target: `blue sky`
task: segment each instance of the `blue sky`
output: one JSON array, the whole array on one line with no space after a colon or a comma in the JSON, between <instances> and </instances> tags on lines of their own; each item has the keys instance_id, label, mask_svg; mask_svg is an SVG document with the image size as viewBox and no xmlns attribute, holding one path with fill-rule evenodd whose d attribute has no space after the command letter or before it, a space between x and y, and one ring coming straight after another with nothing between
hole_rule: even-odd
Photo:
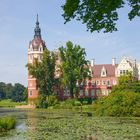
<instances>
[{"instance_id":1,"label":"blue sky","mask_svg":"<svg viewBox=\"0 0 140 140\"><path fill-rule=\"evenodd\" d=\"M22 84L27 85L27 69L24 67L27 63L27 52L29 41L33 39L35 23L36 21L36 14L39 13L39 19L43 41L44 39L48 48L48 49L52 50L66 44L64 43L70 40L75 44L78 44L82 47L86 48L87 55L87 59L91 59L94 58L96 64L107 63L111 63L111 60L114 56L117 60L118 63L123 55L130 56L140 61L140 19L136 18L131 22L128 20L127 15L128 8L123 9L119 11L120 15L120 19L117 23L118 31L113 33L104 34L104 33L91 33L86 31L86 26L76 21L72 21L64 25L64 21L62 16L63 10L62 12L61 6L65 0L1 0L0 7L0 69L0 81L8 83L14 83L18 82Z\"/></svg>"}]
</instances>

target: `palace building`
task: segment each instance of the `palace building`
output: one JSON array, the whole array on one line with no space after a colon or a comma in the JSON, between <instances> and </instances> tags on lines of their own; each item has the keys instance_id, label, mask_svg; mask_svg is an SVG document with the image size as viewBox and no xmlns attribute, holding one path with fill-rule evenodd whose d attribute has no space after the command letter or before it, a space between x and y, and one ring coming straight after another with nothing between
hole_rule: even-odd
<instances>
[{"instance_id":1,"label":"palace building","mask_svg":"<svg viewBox=\"0 0 140 140\"><path fill-rule=\"evenodd\" d=\"M89 65L89 68L91 72L91 79L87 79L79 85L78 84L79 90L79 98L83 98L87 97L94 98L102 96L107 96L111 91L113 86L118 84L118 77L122 76L120 75L128 74L126 73L131 72L134 79L139 80L140 80L140 64L135 62L137 61L127 57L123 56L121 59L120 63L116 64L116 59L114 58L112 59L112 63L110 64L96 64L94 58ZM46 46L41 36L41 30L39 26L38 16L37 14L36 25L34 31L34 35L33 40L29 42L28 51L28 64L33 64L36 60L41 62L43 51ZM36 84L36 79L29 74L29 71L28 74L28 97L30 104L34 103L32 101L38 98L38 90ZM60 55L58 50L54 50L54 54L55 53L57 57L56 61L56 65L55 78L59 78L60 77L60 73L58 72L59 66L61 63ZM56 88L60 89L57 91L57 95L61 98L66 98L70 96L69 90L65 88L62 92L59 87Z\"/></svg>"}]
</instances>

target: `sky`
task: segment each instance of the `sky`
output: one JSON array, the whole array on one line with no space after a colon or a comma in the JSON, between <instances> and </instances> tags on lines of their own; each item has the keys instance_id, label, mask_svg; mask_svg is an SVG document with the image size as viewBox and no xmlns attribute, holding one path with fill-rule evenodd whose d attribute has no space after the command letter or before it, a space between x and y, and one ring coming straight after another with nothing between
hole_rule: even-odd
<instances>
[{"instance_id":1,"label":"sky","mask_svg":"<svg viewBox=\"0 0 140 140\"><path fill-rule=\"evenodd\" d=\"M116 58L118 64L123 55L131 57L135 59L140 63L140 19L136 18L130 22L127 15L129 8L127 7L119 10L119 19L117 22L118 31L111 33L96 33L98 32L91 33L86 31L86 25L74 20L64 25L64 20L62 16L63 12L61 6L64 4L65 0L0 0L0 82L11 83L20 83L27 86L27 69L25 66L27 63L27 57L29 41L33 39L34 34L34 30L36 19L36 15L39 14L39 19L42 37L45 42L48 49L53 50L58 47L65 46L66 41L71 41L75 44L77 44L84 48L85 48L87 54L86 58L89 60L94 58L96 64L109 64L112 62L112 58Z\"/></svg>"}]
</instances>

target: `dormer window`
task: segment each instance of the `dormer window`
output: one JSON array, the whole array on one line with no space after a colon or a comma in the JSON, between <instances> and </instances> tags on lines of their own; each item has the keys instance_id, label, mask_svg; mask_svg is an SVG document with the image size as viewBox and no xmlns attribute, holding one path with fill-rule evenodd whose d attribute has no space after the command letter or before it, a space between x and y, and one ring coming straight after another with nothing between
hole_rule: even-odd
<instances>
[{"instance_id":1,"label":"dormer window","mask_svg":"<svg viewBox=\"0 0 140 140\"><path fill-rule=\"evenodd\" d=\"M106 69L103 67L101 71L101 77L106 77L107 73Z\"/></svg>"}]
</instances>

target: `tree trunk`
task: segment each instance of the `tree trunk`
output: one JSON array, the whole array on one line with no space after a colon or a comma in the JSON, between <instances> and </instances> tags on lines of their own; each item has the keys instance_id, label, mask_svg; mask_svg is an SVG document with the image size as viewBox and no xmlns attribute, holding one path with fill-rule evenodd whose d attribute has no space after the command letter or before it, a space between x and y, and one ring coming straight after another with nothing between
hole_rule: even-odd
<instances>
[{"instance_id":1,"label":"tree trunk","mask_svg":"<svg viewBox=\"0 0 140 140\"><path fill-rule=\"evenodd\" d=\"M73 100L74 97L73 88L72 79L70 82L70 95Z\"/></svg>"},{"instance_id":2,"label":"tree trunk","mask_svg":"<svg viewBox=\"0 0 140 140\"><path fill-rule=\"evenodd\" d=\"M72 99L74 98L73 87L70 87L70 95Z\"/></svg>"}]
</instances>

